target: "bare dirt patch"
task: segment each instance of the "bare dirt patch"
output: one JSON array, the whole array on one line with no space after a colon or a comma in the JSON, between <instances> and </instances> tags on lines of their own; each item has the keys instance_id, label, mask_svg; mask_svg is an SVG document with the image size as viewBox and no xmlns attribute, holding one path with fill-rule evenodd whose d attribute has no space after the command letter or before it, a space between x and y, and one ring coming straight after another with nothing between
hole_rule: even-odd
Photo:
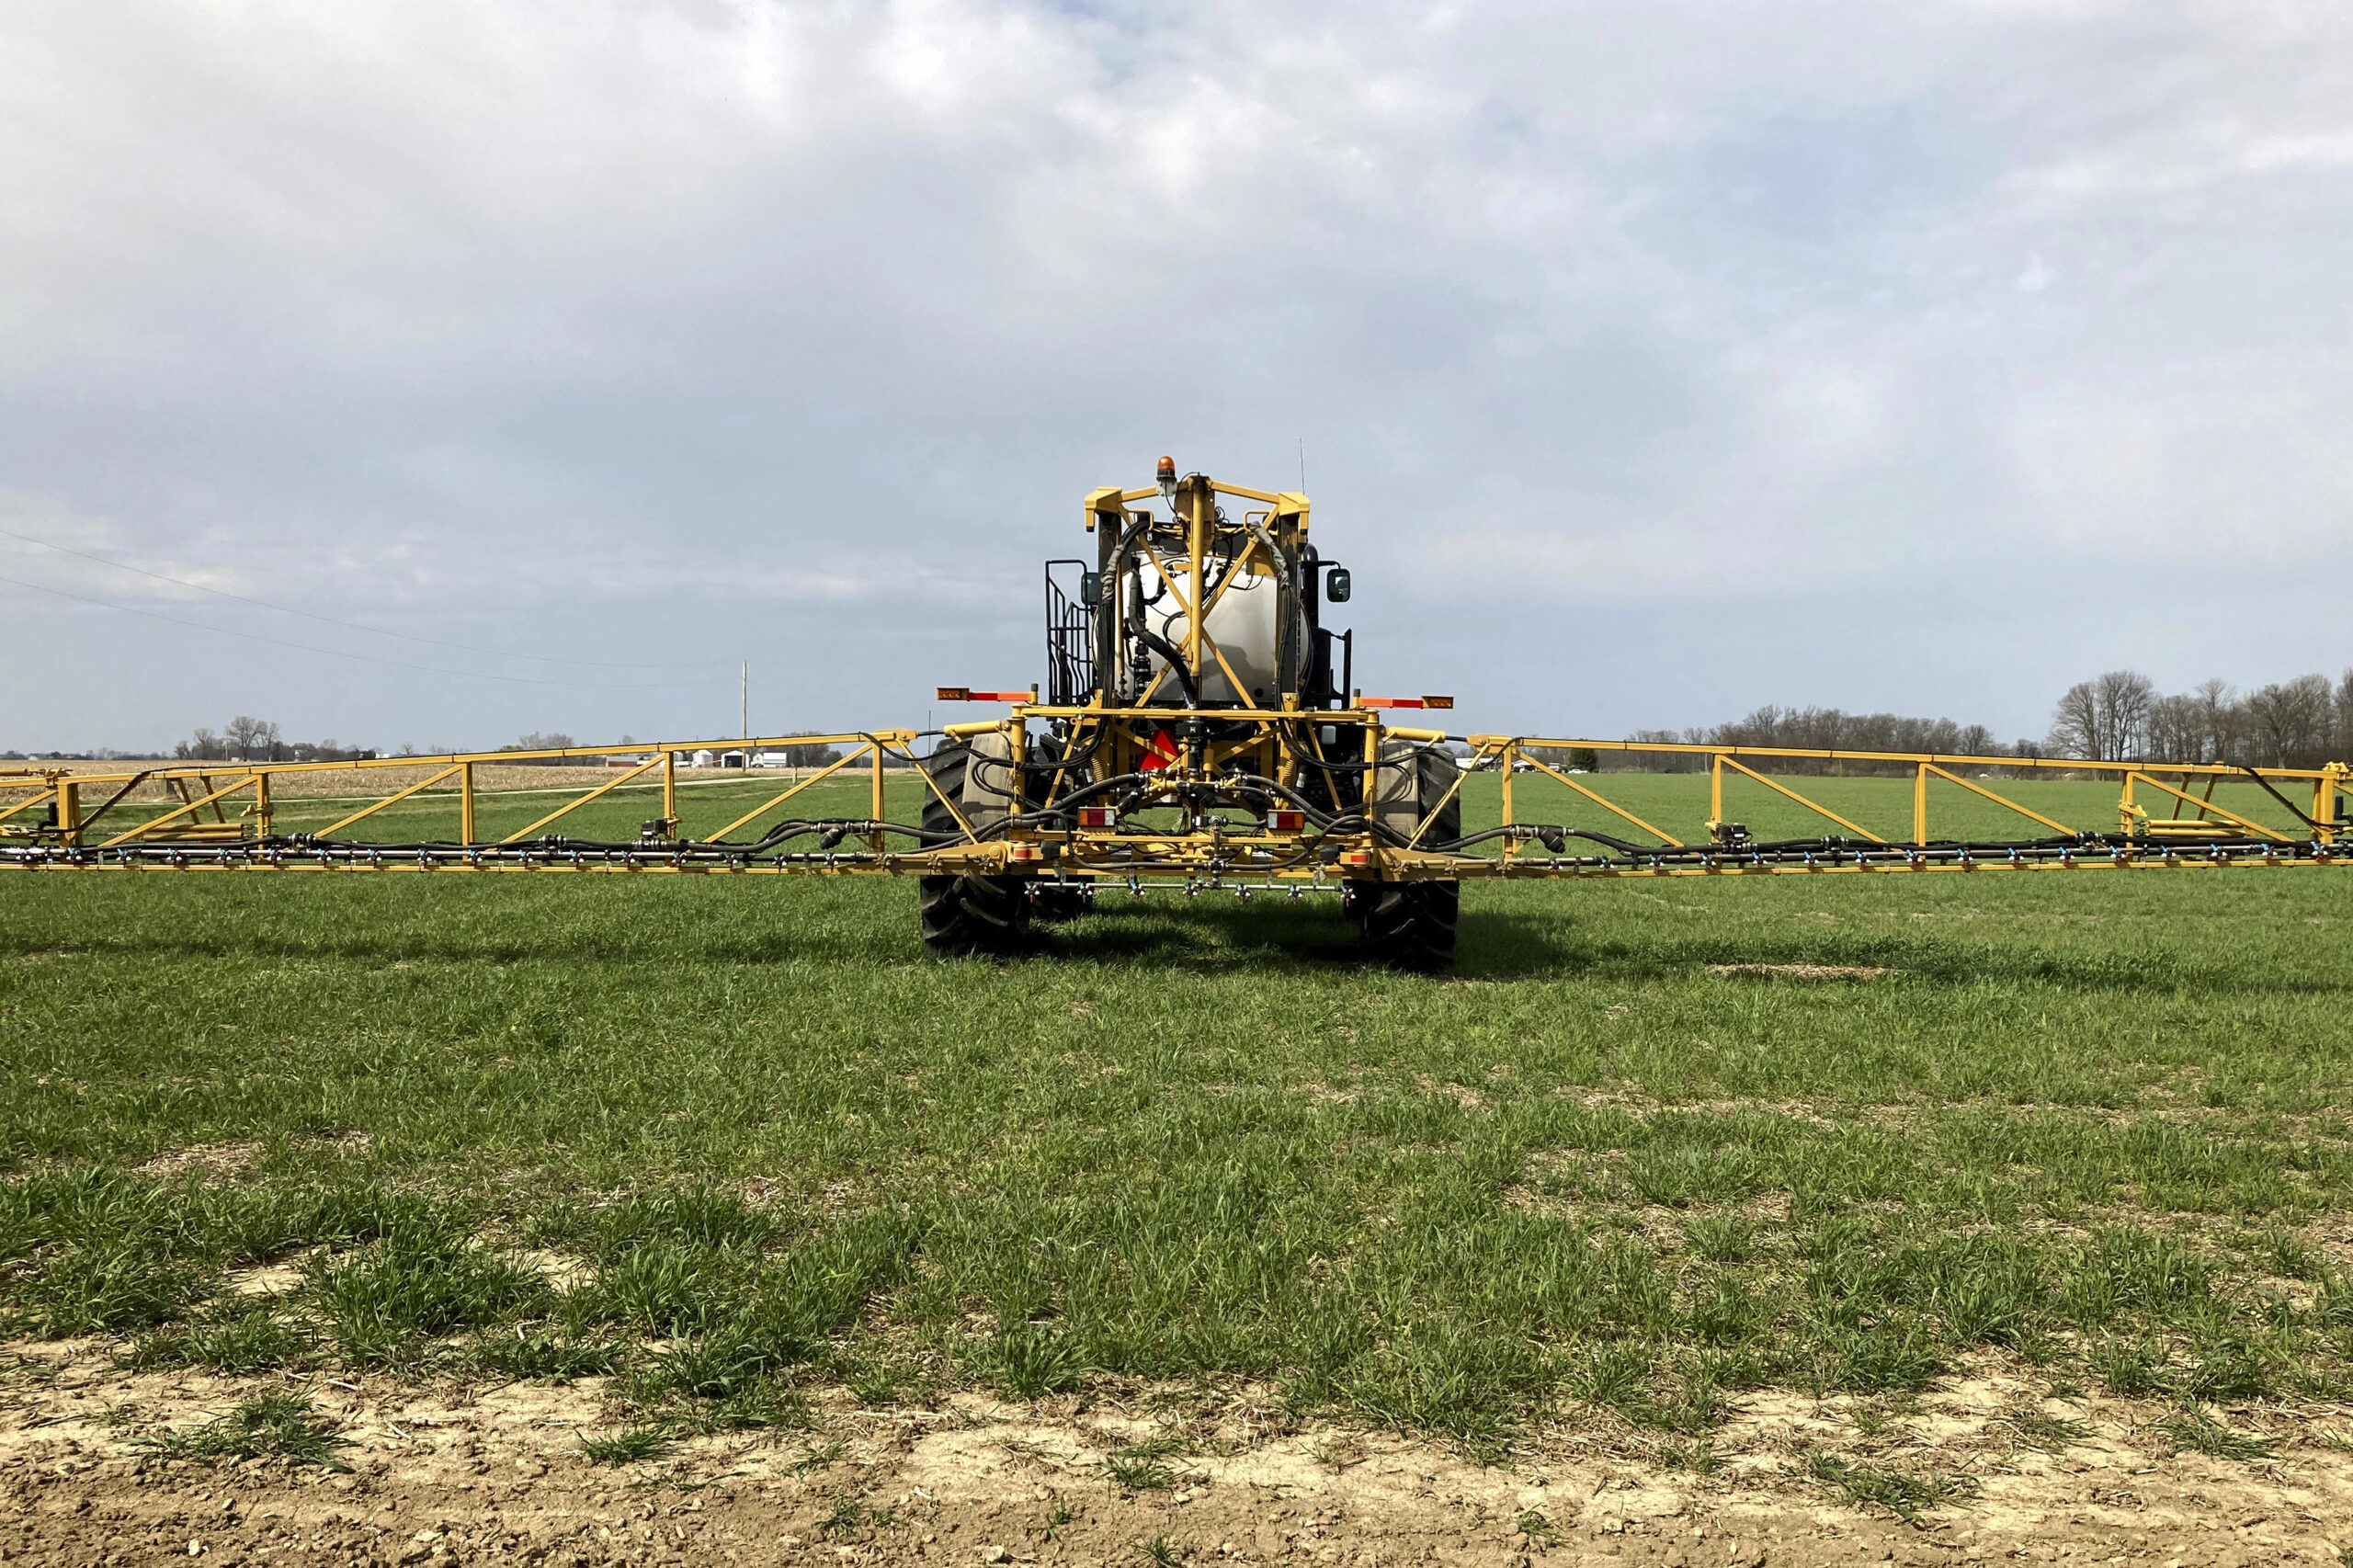
<instances>
[{"instance_id":1,"label":"bare dirt patch","mask_svg":"<svg viewBox=\"0 0 2353 1568\"><path fill-rule=\"evenodd\" d=\"M2154 1426L2163 1411L2104 1399L2047 1406L2037 1385L1997 1370L1975 1373L1859 1436L1857 1402L1757 1395L1716 1436L1712 1473L1671 1468L1668 1444L1597 1418L1551 1426L1506 1463L1485 1468L1443 1447L1387 1434L1294 1426L1248 1391L1217 1403L1079 1396L1025 1406L960 1394L930 1409L869 1410L821 1390L815 1430L685 1437L654 1459L617 1470L589 1463L582 1441L617 1418L597 1385L464 1388L372 1377L303 1385L349 1440L342 1474L276 1460L163 1461L138 1447L139 1437L194 1425L276 1383L120 1372L99 1344L19 1345L0 1381L0 1561L14 1563L212 1563L1137 1562L1154 1542L1179 1562L1788 1564L2120 1561L2232 1565L2332 1561L2353 1524L2353 1457L2330 1445L2347 1413L2276 1407L2228 1413L2233 1424L2279 1443L2279 1458L2248 1465L2174 1452ZM1977 1498L1906 1522L1844 1501L1809 1473L1807 1455L1826 1449L1891 1471L1971 1475ZM2039 1407L2081 1421L2087 1437L2047 1452L2020 1443L2015 1414ZM1165 1485L1117 1486L1105 1460L1157 1439L1169 1446Z\"/></svg>"},{"instance_id":2,"label":"bare dirt patch","mask_svg":"<svg viewBox=\"0 0 2353 1568\"><path fill-rule=\"evenodd\" d=\"M1710 973L1719 976L1751 975L1809 981L1866 981L1890 977L1901 971L1884 967L1807 964L1744 963L1740 964L1710 964L1705 966Z\"/></svg>"},{"instance_id":3,"label":"bare dirt patch","mask_svg":"<svg viewBox=\"0 0 2353 1568\"><path fill-rule=\"evenodd\" d=\"M134 1168L141 1175L172 1182L195 1174L207 1186L234 1181L247 1174L262 1151L259 1142L244 1142L189 1145L160 1152Z\"/></svg>"}]
</instances>

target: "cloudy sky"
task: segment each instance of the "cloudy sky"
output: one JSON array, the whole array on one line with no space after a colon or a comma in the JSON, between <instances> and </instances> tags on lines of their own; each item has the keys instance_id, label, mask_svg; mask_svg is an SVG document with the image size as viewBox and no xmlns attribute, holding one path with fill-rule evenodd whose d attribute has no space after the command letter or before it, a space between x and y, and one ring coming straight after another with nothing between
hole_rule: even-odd
<instances>
[{"instance_id":1,"label":"cloudy sky","mask_svg":"<svg viewBox=\"0 0 2353 1568\"><path fill-rule=\"evenodd\" d=\"M934 684L1023 685L1040 676L1038 562L1080 550L1078 498L1097 483L1146 483L1154 457L1266 487L1306 482L1323 549L1352 565L1366 689L1458 692L1472 726L1598 736L1729 718L1768 700L1899 710L2039 734L2065 684L2126 664L2175 688L2214 675L2244 684L2353 663L2353 6L2133 0L1492 5L795 4L767 0L20 0L0 17L0 747L149 747L246 710L304 738L477 746L553 727L588 737L733 733L742 659L762 731L922 722Z\"/></svg>"}]
</instances>

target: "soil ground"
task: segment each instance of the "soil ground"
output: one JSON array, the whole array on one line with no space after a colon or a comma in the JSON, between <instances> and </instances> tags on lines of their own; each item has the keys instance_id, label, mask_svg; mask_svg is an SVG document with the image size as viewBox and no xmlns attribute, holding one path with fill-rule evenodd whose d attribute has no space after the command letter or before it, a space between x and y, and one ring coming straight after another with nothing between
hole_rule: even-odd
<instances>
[{"instance_id":1,"label":"soil ground","mask_svg":"<svg viewBox=\"0 0 2353 1568\"><path fill-rule=\"evenodd\" d=\"M2165 1407L2097 1397L2054 1406L2091 1429L2090 1440L2052 1454L2024 1448L2002 1416L2035 1403L2040 1383L1983 1367L1924 1399L1883 1442L1890 1457L1975 1476L1976 1500L1911 1522L1829 1494L1795 1456L1850 1418L1849 1402L1762 1394L1716 1436L1721 1468L1706 1477L1663 1467L1631 1431L1553 1427L1492 1468L1430 1443L1327 1426L1295 1427L1245 1390L1218 1405L1097 1395L1021 1404L960 1393L927 1408L862 1409L844 1392L817 1394L813 1429L683 1438L656 1459L618 1470L588 1462L581 1440L615 1420L597 1384L439 1387L369 1377L307 1385L350 1439L344 1474L280 1460L161 1460L142 1451L141 1437L197 1423L267 1384L194 1375L128 1375L97 1341L16 1344L0 1387L0 1560L12 1564L141 1564L199 1557L210 1564L710 1563L1585 1563L1712 1565L2049 1562L2200 1564L2336 1563L2353 1535L2353 1456L2339 1445L2343 1410L2235 1412L2280 1441L2280 1459L2249 1465L2175 1451L2154 1426ZM1104 1454L1170 1430L1194 1436L1164 1487L1127 1491L1107 1479Z\"/></svg>"}]
</instances>

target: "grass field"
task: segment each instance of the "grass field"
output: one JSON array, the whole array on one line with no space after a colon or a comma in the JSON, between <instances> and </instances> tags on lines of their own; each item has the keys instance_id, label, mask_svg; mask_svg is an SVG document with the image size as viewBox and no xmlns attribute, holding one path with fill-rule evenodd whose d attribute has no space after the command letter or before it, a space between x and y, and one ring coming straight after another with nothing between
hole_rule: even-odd
<instances>
[{"instance_id":1,"label":"grass field","mask_svg":"<svg viewBox=\"0 0 2353 1568\"><path fill-rule=\"evenodd\" d=\"M1476 885L1465 892L1459 972L1434 980L1359 969L1331 903L1118 901L1020 962L934 961L919 950L911 884L886 880L24 873L0 897L0 1306L34 1335L114 1334L137 1364L230 1369L381 1367L482 1378L618 1372L645 1429L793 1423L813 1380L885 1403L969 1382L1028 1395L1107 1380L1275 1384L1291 1408L1438 1434L1493 1452L1540 1415L1599 1407L1694 1445L1756 1388L1905 1392L1989 1346L2069 1384L2205 1401L2353 1395L2351 875L2256 870ZM1704 779L1609 776L1612 793L1677 832L1704 815ZM1909 824L1908 783L1813 780L1828 804L1893 834ZM2102 825L2104 785L1995 785L2063 818ZM590 808L578 832L627 835L653 808L636 797ZM295 1265L281 1295L224 1291L235 1270ZM1997 812L1953 793L1953 832L2014 833ZM385 837L448 833L446 802L378 829ZM744 790L733 783L692 796L690 831ZM549 810L537 797L485 805L486 826ZM1806 830L1747 802L1736 814L1763 835ZM1495 778L1477 778L1468 820L1493 820ZM821 800L825 812L863 810L855 787Z\"/></svg>"}]
</instances>

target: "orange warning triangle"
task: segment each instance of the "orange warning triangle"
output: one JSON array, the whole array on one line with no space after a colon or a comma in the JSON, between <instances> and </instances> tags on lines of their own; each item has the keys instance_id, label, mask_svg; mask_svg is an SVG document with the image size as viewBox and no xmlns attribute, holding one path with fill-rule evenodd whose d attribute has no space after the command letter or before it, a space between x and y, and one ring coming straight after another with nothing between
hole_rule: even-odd
<instances>
[{"instance_id":1,"label":"orange warning triangle","mask_svg":"<svg viewBox=\"0 0 2353 1568\"><path fill-rule=\"evenodd\" d=\"M1180 754L1172 737L1163 729L1156 732L1144 756L1138 765L1139 771L1153 771L1172 766L1179 760Z\"/></svg>"}]
</instances>

